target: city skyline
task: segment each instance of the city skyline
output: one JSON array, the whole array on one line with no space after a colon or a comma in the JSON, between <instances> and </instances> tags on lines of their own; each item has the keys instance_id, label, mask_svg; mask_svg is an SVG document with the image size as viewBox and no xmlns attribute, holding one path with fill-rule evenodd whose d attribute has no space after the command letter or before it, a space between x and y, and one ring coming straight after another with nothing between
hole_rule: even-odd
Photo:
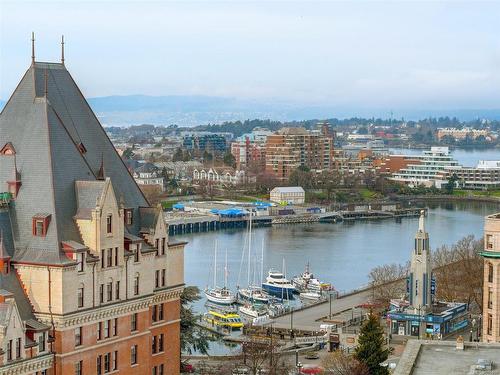
<instances>
[{"instance_id":1,"label":"city skyline","mask_svg":"<svg viewBox=\"0 0 500 375\"><path fill-rule=\"evenodd\" d=\"M476 4L458 3L404 3L258 2L214 2L122 3L113 2L27 3L23 2L5 2L1 4L0 99L6 100L15 87L17 77L25 71L30 57L30 36L33 29L36 34L36 57L38 61L57 61L60 56L60 34L66 34L66 62L77 79L86 83L82 90L87 97L140 94L149 95L196 95L277 101L300 104L357 108L426 109L493 109L500 98L498 64L500 57L500 43L495 40L495 16L499 13L500 5L491 3ZM92 28L85 27L85 21L92 17L95 21Z\"/></svg>"}]
</instances>

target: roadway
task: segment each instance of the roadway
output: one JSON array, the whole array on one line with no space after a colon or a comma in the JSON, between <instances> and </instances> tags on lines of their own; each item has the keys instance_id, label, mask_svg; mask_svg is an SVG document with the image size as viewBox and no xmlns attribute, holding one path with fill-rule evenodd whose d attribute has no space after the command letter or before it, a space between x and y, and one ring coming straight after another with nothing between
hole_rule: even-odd
<instances>
[{"instance_id":1,"label":"roadway","mask_svg":"<svg viewBox=\"0 0 500 375\"><path fill-rule=\"evenodd\" d=\"M329 307L329 301L324 301L326 302L314 306L299 310L293 312L293 329L317 331L322 323L318 320L324 317L328 317L330 312ZM372 293L372 289L366 289L355 293L335 299L332 299L332 318L336 315L366 302L371 299ZM277 328L290 329L292 320L292 313L287 314L274 319L270 324Z\"/></svg>"}]
</instances>

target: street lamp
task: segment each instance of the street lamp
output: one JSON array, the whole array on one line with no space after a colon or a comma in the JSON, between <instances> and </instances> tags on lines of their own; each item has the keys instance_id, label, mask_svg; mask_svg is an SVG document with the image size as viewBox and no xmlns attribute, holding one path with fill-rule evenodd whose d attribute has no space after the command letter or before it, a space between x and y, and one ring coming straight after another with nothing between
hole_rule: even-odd
<instances>
[{"instance_id":1,"label":"street lamp","mask_svg":"<svg viewBox=\"0 0 500 375\"><path fill-rule=\"evenodd\" d=\"M301 362L298 362L296 366L297 368L297 374L301 374L302 372L301 370L303 366Z\"/></svg>"},{"instance_id":2,"label":"street lamp","mask_svg":"<svg viewBox=\"0 0 500 375\"><path fill-rule=\"evenodd\" d=\"M329 320L331 320L332 316L332 294L330 291L329 298Z\"/></svg>"}]
</instances>

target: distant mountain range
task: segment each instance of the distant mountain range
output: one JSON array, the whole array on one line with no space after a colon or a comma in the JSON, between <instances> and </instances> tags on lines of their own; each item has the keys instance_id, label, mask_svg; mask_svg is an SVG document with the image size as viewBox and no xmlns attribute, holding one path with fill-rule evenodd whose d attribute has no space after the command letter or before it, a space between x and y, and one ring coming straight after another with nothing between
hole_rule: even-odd
<instances>
[{"instance_id":1,"label":"distant mountain range","mask_svg":"<svg viewBox=\"0 0 500 375\"><path fill-rule=\"evenodd\" d=\"M162 96L129 95L125 96L113 96L89 98L89 103L100 119L102 124L106 126L125 126L146 123L158 125L167 125L176 124L180 126L193 126L203 124L250 119L267 119L285 121L327 118L373 117L388 119L391 115L391 109L375 108L353 108L322 105L306 105L276 100L257 100L222 97L200 96ZM500 109L445 109L441 110L393 109L393 117L416 120L431 117L456 117L464 121L479 118L500 120ZM5 101L0 100L0 108L4 107Z\"/></svg>"}]
</instances>

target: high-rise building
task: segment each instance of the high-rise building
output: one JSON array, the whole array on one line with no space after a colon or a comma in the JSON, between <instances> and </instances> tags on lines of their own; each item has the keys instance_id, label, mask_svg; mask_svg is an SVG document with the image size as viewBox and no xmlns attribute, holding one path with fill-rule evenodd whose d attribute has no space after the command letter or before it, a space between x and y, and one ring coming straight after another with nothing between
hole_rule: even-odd
<instances>
[{"instance_id":1,"label":"high-rise building","mask_svg":"<svg viewBox=\"0 0 500 375\"><path fill-rule=\"evenodd\" d=\"M184 243L170 243L161 208L151 207L125 166L64 64L36 62L35 57L0 115L0 231L2 235L1 258L0 309L7 302L15 300L24 332L1 342L0 366L13 366L17 355L2 355L15 352L19 344L23 360L25 347L40 347L39 352L56 356L43 367L31 367L32 371L14 373L75 374L178 374L180 361L180 295L183 289L183 259Z\"/></svg>"},{"instance_id":2,"label":"high-rise building","mask_svg":"<svg viewBox=\"0 0 500 375\"><path fill-rule=\"evenodd\" d=\"M266 146L266 163L265 172L280 180L286 181L294 170L301 166L307 167L311 170L318 171L327 170L332 167L333 151L333 136L329 131L329 127L322 123L321 130L309 131L303 128L283 128L274 134L267 137Z\"/></svg>"},{"instance_id":3,"label":"high-rise building","mask_svg":"<svg viewBox=\"0 0 500 375\"><path fill-rule=\"evenodd\" d=\"M484 237L484 250L480 254L484 259L483 305L482 333L483 341L488 342L500 342L500 213L490 215L485 218Z\"/></svg>"}]
</instances>

